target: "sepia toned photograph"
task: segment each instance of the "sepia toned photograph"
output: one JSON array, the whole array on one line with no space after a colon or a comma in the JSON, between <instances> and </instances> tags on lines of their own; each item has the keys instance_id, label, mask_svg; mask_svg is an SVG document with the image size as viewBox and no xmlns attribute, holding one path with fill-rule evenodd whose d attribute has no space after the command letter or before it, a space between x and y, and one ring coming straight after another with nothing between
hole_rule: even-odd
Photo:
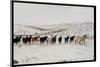
<instances>
[{"instance_id":1,"label":"sepia toned photograph","mask_svg":"<svg viewBox=\"0 0 100 67\"><path fill-rule=\"evenodd\" d=\"M94 27L95 22L94 15L95 17L94 11L95 11L94 7L90 7L67 5L63 6L65 5L46 4L38 3L28 3L16 2L17 1L13 2L13 37L12 41L13 55L13 65L17 65L32 64L38 64L53 63L66 62L66 63L70 62L85 61L94 61L95 59L95 35L94 30L95 32L95 25Z\"/></svg>"}]
</instances>

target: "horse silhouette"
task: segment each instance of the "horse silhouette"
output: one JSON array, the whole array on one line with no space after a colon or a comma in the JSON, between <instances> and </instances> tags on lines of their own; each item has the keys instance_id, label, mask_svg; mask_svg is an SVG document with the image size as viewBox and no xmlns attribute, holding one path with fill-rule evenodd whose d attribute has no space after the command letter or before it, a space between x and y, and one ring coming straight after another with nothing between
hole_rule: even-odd
<instances>
[{"instance_id":1,"label":"horse silhouette","mask_svg":"<svg viewBox=\"0 0 100 67\"><path fill-rule=\"evenodd\" d=\"M22 38L24 39L22 39L24 44L29 43L30 45L32 37L31 35L29 37L27 36Z\"/></svg>"},{"instance_id":2,"label":"horse silhouette","mask_svg":"<svg viewBox=\"0 0 100 67\"><path fill-rule=\"evenodd\" d=\"M43 36L45 37L40 37L40 44L45 42L46 41L48 43L47 37L48 38L47 36Z\"/></svg>"},{"instance_id":3,"label":"horse silhouette","mask_svg":"<svg viewBox=\"0 0 100 67\"><path fill-rule=\"evenodd\" d=\"M71 36L70 38L70 42L74 41L75 36Z\"/></svg>"},{"instance_id":4,"label":"horse silhouette","mask_svg":"<svg viewBox=\"0 0 100 67\"><path fill-rule=\"evenodd\" d=\"M69 36L68 36L66 37L65 38L65 44L67 41L67 44L69 40Z\"/></svg>"},{"instance_id":5,"label":"horse silhouette","mask_svg":"<svg viewBox=\"0 0 100 67\"><path fill-rule=\"evenodd\" d=\"M51 43L56 43L56 36L58 35L55 35L55 36L51 38Z\"/></svg>"},{"instance_id":6,"label":"horse silhouette","mask_svg":"<svg viewBox=\"0 0 100 67\"><path fill-rule=\"evenodd\" d=\"M17 34L16 38L13 38L13 43L17 43L16 44L20 42L22 37L23 36L18 36Z\"/></svg>"},{"instance_id":7,"label":"horse silhouette","mask_svg":"<svg viewBox=\"0 0 100 67\"><path fill-rule=\"evenodd\" d=\"M58 39L58 41L61 45L62 40L62 36L61 35Z\"/></svg>"}]
</instances>

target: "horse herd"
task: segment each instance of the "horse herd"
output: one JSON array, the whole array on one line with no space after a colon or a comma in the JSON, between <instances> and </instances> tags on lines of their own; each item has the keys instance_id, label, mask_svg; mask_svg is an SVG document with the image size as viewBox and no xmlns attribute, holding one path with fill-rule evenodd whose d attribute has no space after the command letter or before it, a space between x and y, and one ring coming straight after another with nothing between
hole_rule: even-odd
<instances>
[{"instance_id":1,"label":"horse herd","mask_svg":"<svg viewBox=\"0 0 100 67\"><path fill-rule=\"evenodd\" d=\"M42 36L37 36L27 35L21 36L23 35L16 35L13 39L13 43L17 44L22 41L24 44L29 44L29 45L35 42L39 42L40 44L47 43L48 45L48 43L52 44L56 44L56 42L60 43L61 45L63 39L64 41L64 43L76 43L81 45L85 45L86 44L85 41L87 37L87 35L75 36L65 36L67 37L59 36L57 39L57 35L52 36L50 37L46 35L41 37Z\"/></svg>"}]
</instances>

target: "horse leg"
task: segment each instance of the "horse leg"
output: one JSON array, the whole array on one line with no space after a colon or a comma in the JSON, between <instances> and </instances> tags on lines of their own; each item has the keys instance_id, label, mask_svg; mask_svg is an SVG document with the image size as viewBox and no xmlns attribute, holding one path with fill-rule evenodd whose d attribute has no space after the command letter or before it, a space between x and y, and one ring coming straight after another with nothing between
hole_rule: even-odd
<instances>
[{"instance_id":1,"label":"horse leg","mask_svg":"<svg viewBox=\"0 0 100 67\"><path fill-rule=\"evenodd\" d=\"M29 42L29 46L31 44L30 40Z\"/></svg>"},{"instance_id":2,"label":"horse leg","mask_svg":"<svg viewBox=\"0 0 100 67\"><path fill-rule=\"evenodd\" d=\"M40 44L42 44L42 41L40 41Z\"/></svg>"},{"instance_id":3,"label":"horse leg","mask_svg":"<svg viewBox=\"0 0 100 67\"><path fill-rule=\"evenodd\" d=\"M31 40L32 42L33 45L33 39Z\"/></svg>"},{"instance_id":4,"label":"horse leg","mask_svg":"<svg viewBox=\"0 0 100 67\"><path fill-rule=\"evenodd\" d=\"M65 42L66 44L66 41Z\"/></svg>"},{"instance_id":5,"label":"horse leg","mask_svg":"<svg viewBox=\"0 0 100 67\"><path fill-rule=\"evenodd\" d=\"M81 45L81 41L79 41L80 46Z\"/></svg>"},{"instance_id":6,"label":"horse leg","mask_svg":"<svg viewBox=\"0 0 100 67\"><path fill-rule=\"evenodd\" d=\"M86 45L85 41L83 41L84 45Z\"/></svg>"},{"instance_id":7,"label":"horse leg","mask_svg":"<svg viewBox=\"0 0 100 67\"><path fill-rule=\"evenodd\" d=\"M72 43L72 40L69 41Z\"/></svg>"},{"instance_id":8,"label":"horse leg","mask_svg":"<svg viewBox=\"0 0 100 67\"><path fill-rule=\"evenodd\" d=\"M46 40L46 41L48 45L48 40Z\"/></svg>"}]
</instances>

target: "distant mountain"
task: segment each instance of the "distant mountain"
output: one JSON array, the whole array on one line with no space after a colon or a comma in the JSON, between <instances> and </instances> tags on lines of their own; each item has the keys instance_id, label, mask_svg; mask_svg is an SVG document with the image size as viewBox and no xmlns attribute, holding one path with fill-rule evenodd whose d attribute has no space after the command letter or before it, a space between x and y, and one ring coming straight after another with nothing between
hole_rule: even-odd
<instances>
[{"instance_id":1,"label":"distant mountain","mask_svg":"<svg viewBox=\"0 0 100 67\"><path fill-rule=\"evenodd\" d=\"M86 23L64 23L51 25L48 25L38 26L45 29L48 29L50 31L66 31L68 32L79 33L77 32L82 33L87 33L88 34L93 33L94 26L93 25L95 24L88 22L84 22Z\"/></svg>"},{"instance_id":2,"label":"distant mountain","mask_svg":"<svg viewBox=\"0 0 100 67\"><path fill-rule=\"evenodd\" d=\"M93 35L94 30L93 32L94 26L93 25L95 24L91 23L87 23L89 22L85 23L65 23L50 25L43 25L33 26L29 26L23 25L15 24L14 29L14 34L17 35L25 35L26 33L26 35L38 33L48 33L48 32L52 33L56 33L65 31L65 32L73 34L73 33L76 34L85 33L86 34Z\"/></svg>"},{"instance_id":3,"label":"distant mountain","mask_svg":"<svg viewBox=\"0 0 100 67\"><path fill-rule=\"evenodd\" d=\"M37 27L33 26L29 26L16 24L14 26L14 34L17 35L28 35L32 34L30 35L37 33L42 33L40 32L45 31L47 30Z\"/></svg>"},{"instance_id":4,"label":"distant mountain","mask_svg":"<svg viewBox=\"0 0 100 67\"><path fill-rule=\"evenodd\" d=\"M49 30L45 29L33 26L24 26L26 27L39 30L42 31L47 31Z\"/></svg>"}]
</instances>

